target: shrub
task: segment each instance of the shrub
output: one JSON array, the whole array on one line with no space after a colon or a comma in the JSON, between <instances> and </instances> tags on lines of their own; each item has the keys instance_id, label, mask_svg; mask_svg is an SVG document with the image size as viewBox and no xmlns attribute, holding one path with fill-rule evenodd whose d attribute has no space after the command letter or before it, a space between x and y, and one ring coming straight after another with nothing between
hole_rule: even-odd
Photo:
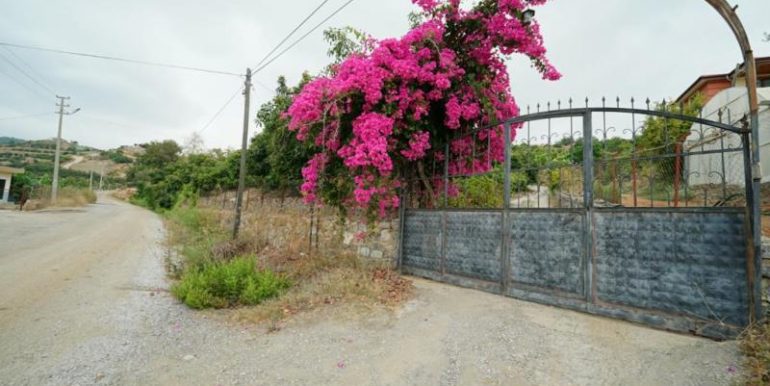
<instances>
[{"instance_id":1,"label":"shrub","mask_svg":"<svg viewBox=\"0 0 770 386\"><path fill-rule=\"evenodd\" d=\"M504 183L501 167L496 167L492 173L477 175L453 180L453 184L457 187L458 193L453 197L448 198L450 206L455 207L486 208L497 208L502 207L504 199ZM511 192L517 192L526 191L528 182L526 174L519 172L511 172Z\"/></svg>"},{"instance_id":2,"label":"shrub","mask_svg":"<svg viewBox=\"0 0 770 386\"><path fill-rule=\"evenodd\" d=\"M527 174L523 172L511 172L511 188L513 192L521 192L526 191L529 184L529 180Z\"/></svg>"},{"instance_id":3,"label":"shrub","mask_svg":"<svg viewBox=\"0 0 770 386\"><path fill-rule=\"evenodd\" d=\"M254 259L247 257L241 257L228 262L215 262L209 263L200 268L191 267L182 276L181 280L171 288L172 294L191 308L223 308L241 304L246 305L260 304L263 300L279 295L281 291L289 287L288 280L268 270L261 270L257 268Z\"/></svg>"},{"instance_id":4,"label":"shrub","mask_svg":"<svg viewBox=\"0 0 770 386\"><path fill-rule=\"evenodd\" d=\"M503 203L503 186L502 177L496 174L485 174L461 179L453 181L458 191L457 196L448 198L450 206L455 207L490 208L495 208L502 207Z\"/></svg>"},{"instance_id":5,"label":"shrub","mask_svg":"<svg viewBox=\"0 0 770 386\"><path fill-rule=\"evenodd\" d=\"M46 186L36 190L32 196L33 200L30 200L24 207L25 210L37 210L49 207L79 207L95 203L97 199L96 193L87 188L81 188L70 186L64 186L59 189L56 203L52 203L50 199L51 195L50 187Z\"/></svg>"},{"instance_id":6,"label":"shrub","mask_svg":"<svg viewBox=\"0 0 770 386\"><path fill-rule=\"evenodd\" d=\"M746 385L767 385L770 381L770 324L765 323L757 325L751 326L744 331L739 339L740 348L744 356L743 369L743 380Z\"/></svg>"},{"instance_id":7,"label":"shrub","mask_svg":"<svg viewBox=\"0 0 770 386\"><path fill-rule=\"evenodd\" d=\"M263 271L259 281L252 277L247 278L246 284L240 294L239 299L242 304L251 305L259 304L264 300L275 296L288 286L286 280L275 274L270 270Z\"/></svg>"}]
</instances>

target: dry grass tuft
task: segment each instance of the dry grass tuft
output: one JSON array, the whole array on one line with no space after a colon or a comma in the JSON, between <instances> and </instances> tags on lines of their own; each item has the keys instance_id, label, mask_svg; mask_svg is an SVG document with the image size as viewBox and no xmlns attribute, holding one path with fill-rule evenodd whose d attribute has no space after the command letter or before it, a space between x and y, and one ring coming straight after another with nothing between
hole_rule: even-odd
<instances>
[{"instance_id":1,"label":"dry grass tuft","mask_svg":"<svg viewBox=\"0 0 770 386\"><path fill-rule=\"evenodd\" d=\"M209 206L204 198L196 208L178 208L167 213L170 244L183 256L184 265L229 261L240 256L255 256L259 269L271 271L289 280L292 285L279 296L265 301L258 305L236 309L232 316L239 321L268 322L268 330L275 330L285 318L322 307L385 308L397 306L409 298L413 290L412 282L392 271L388 262L362 259L342 244L341 225L333 212L321 211L318 247L311 250L309 243L309 219L307 207L288 205L254 205L245 211L238 240L230 240L228 236L232 221L232 211L221 207L221 199L211 200Z\"/></svg>"},{"instance_id":2,"label":"dry grass tuft","mask_svg":"<svg viewBox=\"0 0 770 386\"><path fill-rule=\"evenodd\" d=\"M397 306L410 297L413 290L412 282L398 275L388 268L372 264L358 267L328 267L310 278L297 283L282 296L268 301L258 306L240 309L234 315L238 321L261 322L271 322L272 329L276 329L276 323L290 316L328 306L343 306L367 309Z\"/></svg>"},{"instance_id":3,"label":"dry grass tuft","mask_svg":"<svg viewBox=\"0 0 770 386\"><path fill-rule=\"evenodd\" d=\"M745 385L757 386L770 384L770 323L765 323L760 325L752 326L746 329L739 338L740 348L745 357L743 362L744 378Z\"/></svg>"},{"instance_id":4,"label":"dry grass tuft","mask_svg":"<svg viewBox=\"0 0 770 386\"><path fill-rule=\"evenodd\" d=\"M63 187L59 189L57 196L57 200L55 204L50 201L50 190L46 192L41 193L42 198L29 200L24 206L24 211L30 211L50 208L79 207L94 203L96 202L97 198L96 194L88 188Z\"/></svg>"},{"instance_id":5,"label":"dry grass tuft","mask_svg":"<svg viewBox=\"0 0 770 386\"><path fill-rule=\"evenodd\" d=\"M129 201L136 193L137 188L119 188L121 189L117 189L112 192L112 196L118 199L125 201Z\"/></svg>"}]
</instances>

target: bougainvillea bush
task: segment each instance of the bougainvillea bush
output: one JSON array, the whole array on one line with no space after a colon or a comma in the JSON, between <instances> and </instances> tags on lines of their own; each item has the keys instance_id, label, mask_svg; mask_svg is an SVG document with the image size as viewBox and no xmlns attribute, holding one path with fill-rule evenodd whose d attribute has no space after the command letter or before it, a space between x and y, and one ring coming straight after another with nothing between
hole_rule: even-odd
<instances>
[{"instance_id":1,"label":"bougainvillea bush","mask_svg":"<svg viewBox=\"0 0 770 386\"><path fill-rule=\"evenodd\" d=\"M472 174L487 171L493 162L502 160L504 148L501 125L482 130L471 136L461 135L517 115L519 110L510 92L510 83L504 59L511 54L526 54L544 79L557 80L561 75L548 61L537 21L525 21L524 10L542 4L547 0L481 0L467 10L460 6L460 0L411 0L421 9L419 23L402 37L369 42L363 52L353 54L332 68L328 76L319 77L308 83L296 97L288 110L289 127L300 141L309 141L317 147L317 152L302 170L303 182L301 190L308 202L321 202L341 208L361 208L372 218L385 216L399 205L398 189L406 181L419 180L418 188L433 198L440 182L427 166L443 162L445 145L450 149L449 174Z\"/></svg>"}]
</instances>

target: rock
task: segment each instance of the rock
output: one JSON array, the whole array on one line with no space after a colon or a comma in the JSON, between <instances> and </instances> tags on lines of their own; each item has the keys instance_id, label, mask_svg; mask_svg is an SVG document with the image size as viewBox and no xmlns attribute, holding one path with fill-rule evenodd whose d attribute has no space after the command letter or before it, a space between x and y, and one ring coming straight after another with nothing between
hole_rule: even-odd
<instances>
[{"instance_id":1,"label":"rock","mask_svg":"<svg viewBox=\"0 0 770 386\"><path fill-rule=\"evenodd\" d=\"M192 355L188 354L189 355L185 355L183 358L184 361L190 361L196 358Z\"/></svg>"}]
</instances>

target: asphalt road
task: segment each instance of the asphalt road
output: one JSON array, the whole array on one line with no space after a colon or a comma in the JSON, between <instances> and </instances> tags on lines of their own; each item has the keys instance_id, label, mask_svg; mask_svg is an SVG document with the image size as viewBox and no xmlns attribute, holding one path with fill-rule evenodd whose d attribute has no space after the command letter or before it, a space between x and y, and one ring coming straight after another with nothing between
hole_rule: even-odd
<instances>
[{"instance_id":1,"label":"asphalt road","mask_svg":"<svg viewBox=\"0 0 770 386\"><path fill-rule=\"evenodd\" d=\"M31 213L0 212L0 385L503 385L716 385L732 383L739 359L734 342L716 342L700 338L658 331L626 323L416 279L415 298L396 310L346 311L332 307L293 318L277 332L268 333L266 326L233 323L231 311L199 312L189 310L171 298L163 271L162 224L156 214L102 196L98 203L80 210Z\"/></svg>"}]
</instances>

